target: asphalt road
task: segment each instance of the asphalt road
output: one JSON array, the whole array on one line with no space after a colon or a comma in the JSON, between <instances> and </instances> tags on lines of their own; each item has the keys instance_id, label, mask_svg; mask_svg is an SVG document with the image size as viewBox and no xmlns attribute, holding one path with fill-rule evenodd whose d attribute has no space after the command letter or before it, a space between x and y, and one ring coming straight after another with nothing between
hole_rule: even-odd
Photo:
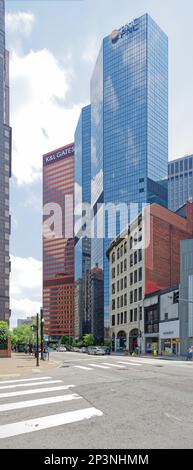
<instances>
[{"instance_id":1,"label":"asphalt road","mask_svg":"<svg viewBox=\"0 0 193 470\"><path fill-rule=\"evenodd\" d=\"M193 363L155 359L149 359L114 356L90 356L79 353L64 352L50 354L50 360L57 362L56 367L43 375L36 372L27 379L0 380L0 448L65 449L81 448L86 449L151 449L155 448L162 449L193 449L193 434L192 430L193 416Z\"/></svg>"}]
</instances>

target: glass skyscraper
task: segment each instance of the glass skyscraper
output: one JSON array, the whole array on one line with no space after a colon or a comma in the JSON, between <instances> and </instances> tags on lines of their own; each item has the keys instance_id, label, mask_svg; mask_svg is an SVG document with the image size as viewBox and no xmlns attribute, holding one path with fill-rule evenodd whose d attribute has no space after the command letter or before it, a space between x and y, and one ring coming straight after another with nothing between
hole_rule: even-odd
<instances>
[{"instance_id":1,"label":"glass skyscraper","mask_svg":"<svg viewBox=\"0 0 193 470\"><path fill-rule=\"evenodd\" d=\"M76 223L78 219L78 212L82 214L82 204L91 204L91 106L89 105L82 108L75 133L75 198L74 196L75 204L75 336L80 337L86 333L91 332L91 311L90 288L91 253L91 241L90 237L86 236L81 237L81 235L76 227Z\"/></svg>"},{"instance_id":2,"label":"glass skyscraper","mask_svg":"<svg viewBox=\"0 0 193 470\"><path fill-rule=\"evenodd\" d=\"M167 207L168 135L168 40L166 35L147 13L117 30L115 30L103 40L91 81L91 202L96 220L98 216L99 226L104 222L104 238L94 238L91 242L91 270L96 265L103 271L104 287L104 325L107 329L109 325L109 269L106 251L110 243L110 239L107 233L113 222L104 212L102 204L127 204L128 210L125 225L132 216L130 209L130 203L138 204L138 213L143 204L156 202ZM120 214L117 210L116 217L116 236L120 231Z\"/></svg>"},{"instance_id":3,"label":"glass skyscraper","mask_svg":"<svg viewBox=\"0 0 193 470\"><path fill-rule=\"evenodd\" d=\"M173 211L177 210L184 204L189 200L193 201L193 155L189 155L169 162L168 165L168 207Z\"/></svg>"},{"instance_id":4,"label":"glass skyscraper","mask_svg":"<svg viewBox=\"0 0 193 470\"><path fill-rule=\"evenodd\" d=\"M9 125L9 52L5 50L5 7L4 0L0 0L0 320L9 321L10 314L9 299L9 283L10 269L9 248L10 226L9 201L9 179L11 175L11 129Z\"/></svg>"}]
</instances>

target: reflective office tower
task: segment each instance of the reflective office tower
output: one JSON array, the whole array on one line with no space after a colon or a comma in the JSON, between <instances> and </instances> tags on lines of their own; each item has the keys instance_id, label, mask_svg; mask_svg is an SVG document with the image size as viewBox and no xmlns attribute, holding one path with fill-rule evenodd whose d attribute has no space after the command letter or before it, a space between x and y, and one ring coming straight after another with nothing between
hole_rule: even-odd
<instances>
[{"instance_id":1,"label":"reflective office tower","mask_svg":"<svg viewBox=\"0 0 193 470\"><path fill-rule=\"evenodd\" d=\"M168 206L172 211L176 211L178 209L189 200L192 201L193 199L193 177L192 179L193 171L193 155L189 155L191 156L186 156L172 161L168 163Z\"/></svg>"},{"instance_id":2,"label":"reflective office tower","mask_svg":"<svg viewBox=\"0 0 193 470\"><path fill-rule=\"evenodd\" d=\"M147 13L119 29L114 31L103 40L102 44L91 81L91 203L94 210L96 231L98 218L101 233L98 238L92 239L91 260L91 269L97 264L99 268L103 270L104 282L104 327L107 335L109 324L109 269L106 254L113 231L113 215L107 218L100 204L117 204L124 203L128 205L128 210L121 219L120 211L116 211L115 237L123 227L132 216L129 205L134 203L139 205L137 211L140 211L143 204L156 202L167 207L168 139L168 40L166 35ZM104 238L102 238L101 224L104 218ZM110 238L106 235L111 229Z\"/></svg>"},{"instance_id":3,"label":"reflective office tower","mask_svg":"<svg viewBox=\"0 0 193 470\"><path fill-rule=\"evenodd\" d=\"M74 238L73 215L74 207L73 203L74 195L74 144L71 144L54 151L43 156L43 204L44 208L43 243L43 306L45 333L52 339L62 337L60 336L74 337Z\"/></svg>"},{"instance_id":4,"label":"reflective office tower","mask_svg":"<svg viewBox=\"0 0 193 470\"><path fill-rule=\"evenodd\" d=\"M91 240L89 236L85 236L81 232L81 226L78 225L79 216L82 211L82 204L90 204L91 200L91 125L91 107L88 105L82 109L76 129L75 134L75 217L75 300L75 337L78 338L82 337L85 333L89 333L92 331L91 324L91 315L90 280L91 258Z\"/></svg>"},{"instance_id":5,"label":"reflective office tower","mask_svg":"<svg viewBox=\"0 0 193 470\"><path fill-rule=\"evenodd\" d=\"M0 0L0 320L4 320L9 321L10 314L9 301L9 285L10 269L9 248L10 226L9 203L9 179L11 175L11 129L9 125L9 52L5 50L5 9L4 0Z\"/></svg>"}]
</instances>

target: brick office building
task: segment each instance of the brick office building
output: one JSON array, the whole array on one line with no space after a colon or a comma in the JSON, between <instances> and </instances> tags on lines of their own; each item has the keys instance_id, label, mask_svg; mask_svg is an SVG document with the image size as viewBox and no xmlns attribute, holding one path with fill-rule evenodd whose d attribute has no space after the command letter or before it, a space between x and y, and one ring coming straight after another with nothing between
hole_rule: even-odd
<instances>
[{"instance_id":1,"label":"brick office building","mask_svg":"<svg viewBox=\"0 0 193 470\"><path fill-rule=\"evenodd\" d=\"M113 241L107 253L110 261L110 279L111 333L113 349L119 349L126 347L130 350L134 350L140 339L141 350L145 352L144 320L144 297L148 294L165 289L171 288L179 284L180 276L180 241L193 238L193 204L188 201L178 212L174 213L167 209L157 204L153 204L145 208L141 215L134 220L127 230Z\"/></svg>"},{"instance_id":2,"label":"brick office building","mask_svg":"<svg viewBox=\"0 0 193 470\"><path fill-rule=\"evenodd\" d=\"M74 143L53 151L43 156L43 195L44 217L43 250L43 297L44 329L46 334L51 338L57 339L63 336L74 337L74 249L73 226L73 206L74 184ZM52 215L54 216L54 223L49 226L49 220ZM44 224L48 219L48 227ZM53 228L53 237L51 232Z\"/></svg>"}]
</instances>

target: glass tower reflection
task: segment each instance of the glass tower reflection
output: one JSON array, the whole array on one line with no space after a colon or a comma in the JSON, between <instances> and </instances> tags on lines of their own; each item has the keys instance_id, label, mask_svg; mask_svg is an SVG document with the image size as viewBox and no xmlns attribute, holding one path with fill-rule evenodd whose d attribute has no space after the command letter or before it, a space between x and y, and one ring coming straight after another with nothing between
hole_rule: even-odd
<instances>
[{"instance_id":1,"label":"glass tower reflection","mask_svg":"<svg viewBox=\"0 0 193 470\"><path fill-rule=\"evenodd\" d=\"M119 30L115 30L112 34L104 38L95 67L91 82L91 201L95 216L102 223L104 218L105 238L94 238L91 242L91 268L97 265L103 272L104 286L104 320L105 328L109 327L109 270L106 252L110 242L105 230L110 228L111 222L105 217L100 203L126 204L137 203L139 212L144 204L155 202L167 206L167 174L168 152L168 40L166 35L147 13ZM119 214L117 212L116 221L116 236L120 230ZM125 223L129 221L131 215L128 209L128 217Z\"/></svg>"}]
</instances>

